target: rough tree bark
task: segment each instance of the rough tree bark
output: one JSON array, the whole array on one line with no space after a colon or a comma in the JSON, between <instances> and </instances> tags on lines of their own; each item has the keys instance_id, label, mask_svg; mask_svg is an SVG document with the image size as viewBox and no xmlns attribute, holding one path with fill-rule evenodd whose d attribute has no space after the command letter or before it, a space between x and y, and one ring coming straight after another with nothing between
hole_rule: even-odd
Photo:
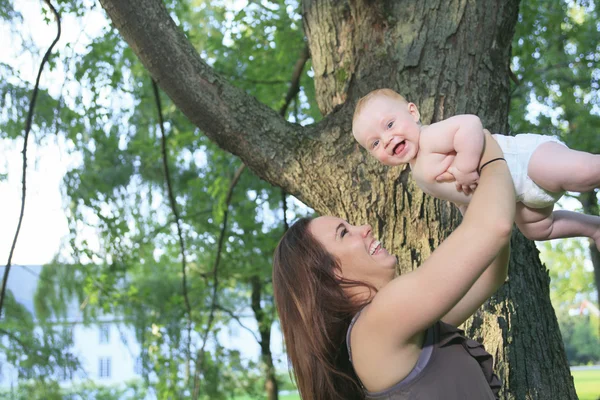
<instances>
[{"instance_id":1,"label":"rough tree bark","mask_svg":"<svg viewBox=\"0 0 600 400\"><path fill-rule=\"evenodd\" d=\"M600 206L598 203L596 191L586 193L582 193L578 198L583 207L583 212L590 215L600 215ZM589 251L590 249L590 256L594 270L594 276L597 293L597 305L600 309L600 252L596 247L594 242L590 241Z\"/></svg>"},{"instance_id":2,"label":"rough tree bark","mask_svg":"<svg viewBox=\"0 0 600 400\"><path fill-rule=\"evenodd\" d=\"M316 125L303 127L287 123L275 112L229 84L200 59L199 55L170 17L160 0L100 0L117 28L160 86L193 123L222 148L238 156L260 177L296 196L321 213L337 215L355 223L370 223L387 248L398 255L401 273L416 268L455 226L458 214L446 203L426 196L416 187L405 169L381 167L354 144L350 132L353 107L358 98L374 88L392 87L419 105L425 124L459 113L479 114L488 130L506 132L509 98L509 68L510 46L518 14L519 0L455 0L444 2L437 0L389 1L381 0L307 0L303 2L303 19L312 58L318 104L325 117ZM503 399L577 399L568 367L557 322L549 300L548 275L541 264L535 246L517 233L512 238L513 252L508 284L466 325L468 334L483 341L496 360L498 372L504 382Z\"/></svg>"}]
</instances>

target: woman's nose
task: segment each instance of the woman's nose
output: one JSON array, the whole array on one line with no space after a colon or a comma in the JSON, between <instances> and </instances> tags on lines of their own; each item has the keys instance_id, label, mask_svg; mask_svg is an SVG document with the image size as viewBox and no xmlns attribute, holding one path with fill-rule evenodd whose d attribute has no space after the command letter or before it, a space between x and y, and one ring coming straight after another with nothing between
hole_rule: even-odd
<instances>
[{"instance_id":1,"label":"woman's nose","mask_svg":"<svg viewBox=\"0 0 600 400\"><path fill-rule=\"evenodd\" d=\"M362 236L366 238L372 231L372 227L368 224L361 226Z\"/></svg>"}]
</instances>

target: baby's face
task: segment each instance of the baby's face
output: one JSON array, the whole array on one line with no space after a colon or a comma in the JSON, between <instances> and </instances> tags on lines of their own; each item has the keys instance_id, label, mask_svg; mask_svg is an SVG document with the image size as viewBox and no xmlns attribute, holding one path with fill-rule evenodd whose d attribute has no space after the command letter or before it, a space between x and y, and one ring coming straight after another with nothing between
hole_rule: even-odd
<instances>
[{"instance_id":1,"label":"baby's face","mask_svg":"<svg viewBox=\"0 0 600 400\"><path fill-rule=\"evenodd\" d=\"M417 156L419 149L420 126L418 122L420 116L417 108L413 103L409 103L383 95L380 95L369 100L365 105L353 123L353 134L358 143L383 164L395 166L408 163Z\"/></svg>"}]
</instances>

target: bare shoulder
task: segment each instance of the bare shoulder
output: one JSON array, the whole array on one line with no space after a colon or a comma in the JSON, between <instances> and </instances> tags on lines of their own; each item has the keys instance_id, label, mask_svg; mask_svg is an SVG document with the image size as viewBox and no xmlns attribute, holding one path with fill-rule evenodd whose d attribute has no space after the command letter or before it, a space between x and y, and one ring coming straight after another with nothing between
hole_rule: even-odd
<instances>
[{"instance_id":1,"label":"bare shoulder","mask_svg":"<svg viewBox=\"0 0 600 400\"><path fill-rule=\"evenodd\" d=\"M379 391L389 388L407 376L414 367L418 359L425 332L420 333L406 341L397 342L389 329L384 329L377 317L377 309L381 304L371 304L365 307L357 319L351 332L350 343L354 368L366 388L371 391Z\"/></svg>"},{"instance_id":2,"label":"bare shoulder","mask_svg":"<svg viewBox=\"0 0 600 400\"><path fill-rule=\"evenodd\" d=\"M420 131L420 137L419 142L420 150L427 150L431 148L435 140L436 136L436 132L439 132L439 128L444 128L439 126L440 122L437 122L432 124L423 126Z\"/></svg>"},{"instance_id":3,"label":"bare shoulder","mask_svg":"<svg viewBox=\"0 0 600 400\"><path fill-rule=\"evenodd\" d=\"M454 151L454 134L460 126L460 118L457 117L453 117L422 127L421 131L420 148L428 153L448 153Z\"/></svg>"}]
</instances>

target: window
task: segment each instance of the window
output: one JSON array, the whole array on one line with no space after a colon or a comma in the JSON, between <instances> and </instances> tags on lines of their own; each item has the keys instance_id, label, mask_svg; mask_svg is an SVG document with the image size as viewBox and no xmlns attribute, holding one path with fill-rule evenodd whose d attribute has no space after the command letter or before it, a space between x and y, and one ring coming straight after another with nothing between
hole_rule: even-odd
<instances>
[{"instance_id":1,"label":"window","mask_svg":"<svg viewBox=\"0 0 600 400\"><path fill-rule=\"evenodd\" d=\"M102 378L110 378L111 374L111 361L110 357L101 357L99 360L99 377Z\"/></svg>"},{"instance_id":2,"label":"window","mask_svg":"<svg viewBox=\"0 0 600 400\"><path fill-rule=\"evenodd\" d=\"M99 340L100 344L104 344L109 343L110 339L110 326L107 324L103 324L105 325L100 325L99 338Z\"/></svg>"},{"instance_id":3,"label":"window","mask_svg":"<svg viewBox=\"0 0 600 400\"><path fill-rule=\"evenodd\" d=\"M138 356L135 361L134 368L134 373L138 375L142 375L143 371L143 365L141 356Z\"/></svg>"}]
</instances>

